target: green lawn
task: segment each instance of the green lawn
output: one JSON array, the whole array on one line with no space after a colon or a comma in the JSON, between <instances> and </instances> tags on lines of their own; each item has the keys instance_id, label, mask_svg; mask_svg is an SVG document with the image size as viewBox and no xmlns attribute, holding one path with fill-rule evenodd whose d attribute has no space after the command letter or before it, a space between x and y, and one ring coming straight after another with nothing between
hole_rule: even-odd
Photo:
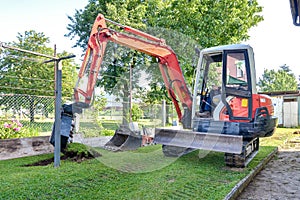
<instances>
[{"instance_id":1,"label":"green lawn","mask_svg":"<svg viewBox=\"0 0 300 200\"><path fill-rule=\"evenodd\" d=\"M53 154L21 158L3 161L0 161L0 199L223 199L233 187L253 169L263 159L274 150L273 142L277 145L281 145L285 140L293 135L291 129L278 129L274 136L270 138L262 140L262 144L267 146L261 146L260 151L246 169L231 169L224 166L223 153L211 152L210 153L195 151L176 160L171 158L166 159L162 155L159 145L145 147L133 152L125 152L113 153L101 150L103 156L97 159L88 160L81 163L76 163L69 161L62 161L60 168L54 168L53 165L34 167L24 167L24 165L48 158L53 157Z\"/></svg>"}]
</instances>

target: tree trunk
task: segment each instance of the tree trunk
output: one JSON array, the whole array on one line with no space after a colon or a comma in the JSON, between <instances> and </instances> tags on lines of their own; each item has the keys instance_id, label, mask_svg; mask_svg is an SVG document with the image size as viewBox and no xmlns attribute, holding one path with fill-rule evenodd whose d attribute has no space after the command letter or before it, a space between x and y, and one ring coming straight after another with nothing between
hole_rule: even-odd
<instances>
[{"instance_id":1,"label":"tree trunk","mask_svg":"<svg viewBox=\"0 0 300 200\"><path fill-rule=\"evenodd\" d=\"M170 123L169 118L170 111L169 113L170 109L170 105L166 103L166 119L165 120L166 124L169 124Z\"/></svg>"},{"instance_id":2,"label":"tree trunk","mask_svg":"<svg viewBox=\"0 0 300 200\"><path fill-rule=\"evenodd\" d=\"M129 99L130 101L130 95L129 88L127 82L125 82L124 84L124 88L123 95L124 93L123 100L123 114L122 114L123 116L122 125L127 126L128 126L129 118L129 114L130 104Z\"/></svg>"}]
</instances>

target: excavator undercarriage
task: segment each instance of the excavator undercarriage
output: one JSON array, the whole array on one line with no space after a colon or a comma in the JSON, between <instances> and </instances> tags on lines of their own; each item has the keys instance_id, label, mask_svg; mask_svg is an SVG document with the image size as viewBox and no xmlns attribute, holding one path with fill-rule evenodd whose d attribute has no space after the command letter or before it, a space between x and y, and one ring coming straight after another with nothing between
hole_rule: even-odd
<instances>
[{"instance_id":1,"label":"excavator undercarriage","mask_svg":"<svg viewBox=\"0 0 300 200\"><path fill-rule=\"evenodd\" d=\"M227 166L234 167L246 167L251 160L253 159L258 152L259 148L259 139L258 137L249 141L247 140L243 141L242 152L239 154L229 153L225 153L224 157L225 159L225 163Z\"/></svg>"},{"instance_id":2,"label":"excavator undercarriage","mask_svg":"<svg viewBox=\"0 0 300 200\"><path fill-rule=\"evenodd\" d=\"M155 133L154 143L158 143L163 144L162 149L165 156L172 157L179 157L188 153L195 150L200 149L210 151L224 152L225 153L224 157L226 165L232 167L245 167L254 157L257 153L259 148L259 137L250 140L245 138L244 140L242 136L219 134L213 133L209 133L186 131L178 131L170 129L156 129L156 135ZM172 137L169 136L172 135Z\"/></svg>"},{"instance_id":3,"label":"excavator undercarriage","mask_svg":"<svg viewBox=\"0 0 300 200\"><path fill-rule=\"evenodd\" d=\"M225 152L224 157L225 162L226 166L233 167L237 167L239 168L246 167L248 164L255 156L258 152L259 148L259 138L254 138L253 140L249 141L243 141L242 147L242 151L239 153L231 153ZM186 154L196 150L198 149L189 148L174 146L167 145L163 145L162 148L164 155L168 157L179 157ZM209 150L216 151L215 149L211 149Z\"/></svg>"},{"instance_id":4,"label":"excavator undercarriage","mask_svg":"<svg viewBox=\"0 0 300 200\"><path fill-rule=\"evenodd\" d=\"M165 155L168 156L178 157L195 150L200 149L212 151L223 152L225 153L224 159L227 166L234 167L245 167L252 160L259 150L259 137L267 137L273 135L277 122L277 118L267 115L263 117L256 117L253 122L236 122L216 121L212 119L204 119L198 118L193 121L195 131L186 130L156 129L154 143L164 144L162 148ZM261 116L258 111L256 115Z\"/></svg>"}]
</instances>

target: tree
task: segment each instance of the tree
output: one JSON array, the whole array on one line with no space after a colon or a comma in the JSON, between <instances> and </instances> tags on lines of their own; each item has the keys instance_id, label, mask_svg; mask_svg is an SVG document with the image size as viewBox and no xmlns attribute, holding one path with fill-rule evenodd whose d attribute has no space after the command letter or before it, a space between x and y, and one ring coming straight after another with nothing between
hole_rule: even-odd
<instances>
[{"instance_id":1,"label":"tree","mask_svg":"<svg viewBox=\"0 0 300 200\"><path fill-rule=\"evenodd\" d=\"M123 47L111 48L113 49L108 49L108 53L112 50L114 52L112 56L105 56L106 59L103 61L102 68L100 71L100 77L96 85L105 88L105 92L109 94L117 97L116 100L123 102L123 124L127 124L128 122L132 120L129 111L132 107L131 96L135 95L136 91L139 87L139 83L142 71L138 70L148 65L148 59L144 57L140 57L141 52L136 52Z\"/></svg>"},{"instance_id":2,"label":"tree","mask_svg":"<svg viewBox=\"0 0 300 200\"><path fill-rule=\"evenodd\" d=\"M159 0L150 0L146 1L136 0L90 0L83 10L76 10L73 17L69 16L70 23L67 27L70 32L65 36L73 38L78 38L74 46L78 46L84 49L86 48L91 28L95 18L100 13L106 17L119 23L143 30L158 37L164 38L177 54L187 81L192 84L194 72L192 57L191 55L195 55L195 46L200 48L239 42L249 38L248 30L259 23L263 18L258 14L263 9L258 4L256 0L242 0L232 1L226 0L222 1L208 0L201 1L197 0L167 0L163 1ZM110 68L106 68L106 70L113 70L113 73L107 74L108 76L123 77L124 70L117 70ZM126 56L133 55L128 51L123 53L118 62L126 63ZM143 60L142 56L136 56L136 60ZM115 88L114 84L106 85L106 87ZM154 83L159 81L151 79ZM134 67L138 68L138 64ZM113 63L110 67L114 66Z\"/></svg>"},{"instance_id":3,"label":"tree","mask_svg":"<svg viewBox=\"0 0 300 200\"><path fill-rule=\"evenodd\" d=\"M258 86L262 92L266 92L283 91L296 91L297 89L297 81L295 76L291 71L287 65L282 65L284 66L280 66L280 68L278 71L265 69L262 78L259 78Z\"/></svg>"},{"instance_id":4,"label":"tree","mask_svg":"<svg viewBox=\"0 0 300 200\"><path fill-rule=\"evenodd\" d=\"M146 1L136 0L89 0L89 2L83 10L76 10L74 17L68 16L71 22L68 26L69 33L65 35L72 38L78 36L75 46L79 46L85 50L89 35L92 25L98 13L102 13L108 18L126 25L145 30L146 27L162 27L171 30L175 30L189 36L198 42L201 47L207 47L239 42L249 38L248 31L251 27L255 26L264 18L257 14L262 11L262 7L258 5L257 0L239 0L235 1L227 0L223 1L207 0L202 1L194 0L187 1L185 0L167 0L163 1L157 0L150 0Z\"/></svg>"},{"instance_id":5,"label":"tree","mask_svg":"<svg viewBox=\"0 0 300 200\"><path fill-rule=\"evenodd\" d=\"M105 17L126 25L146 31L155 32L156 36L164 38L170 46L174 49L178 56L185 73L189 79L193 74L193 69L190 60L183 59L187 57L191 59L190 55L184 56L188 51L194 53L195 43L200 48L204 48L214 46L240 42L249 38L248 30L259 23L264 18L257 14L262 11L262 7L258 5L257 0L239 0L235 1L227 0L223 1L207 0L202 1L194 0L187 1L185 0L165 0L167 1L153 0L144 1L136 0L90 0L83 10L76 10L75 15L69 18L71 22L68 26L69 33L65 35L72 38L79 37L74 46L78 46L85 49L89 36L92 25L98 13L102 13ZM188 41L177 43L182 40L182 36L188 36L190 41L196 41L189 45Z\"/></svg>"},{"instance_id":6,"label":"tree","mask_svg":"<svg viewBox=\"0 0 300 200\"><path fill-rule=\"evenodd\" d=\"M50 63L44 64L43 62L45 59L32 54L5 49L2 53L0 59L0 70L1 92L7 94L18 94L30 95L27 102L20 102L18 106L18 102L9 102L13 105L8 105L8 107L16 107L17 109L21 106L29 108L31 121L34 121L34 111L38 101L36 96L54 96L54 63ZM43 33L39 33L33 30L25 31L25 34L18 33L17 42L8 43L9 46L13 46L21 49L28 50L48 55L53 55L55 51L46 45L51 41ZM73 89L75 82L76 66L72 60L65 60L61 62L63 66L62 91L63 97L70 97L73 93ZM59 57L71 54L64 51L60 54L56 55ZM4 99L2 99L3 103Z\"/></svg>"}]
</instances>

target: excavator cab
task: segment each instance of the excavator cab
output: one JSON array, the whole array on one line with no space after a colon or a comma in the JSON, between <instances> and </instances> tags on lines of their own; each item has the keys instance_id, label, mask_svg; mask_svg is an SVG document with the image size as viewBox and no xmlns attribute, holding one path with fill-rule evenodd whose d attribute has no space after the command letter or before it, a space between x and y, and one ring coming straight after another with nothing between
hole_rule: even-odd
<instances>
[{"instance_id":1,"label":"excavator cab","mask_svg":"<svg viewBox=\"0 0 300 200\"><path fill-rule=\"evenodd\" d=\"M188 130L172 131L164 129L157 129L154 141L163 144L163 152L168 156L180 156L193 150L200 149L223 152L225 153L225 161L228 166L242 167L246 166L258 151L259 145L259 137L265 137L270 136L274 133L277 118L273 116L273 106L270 98L264 95L259 95L256 90L256 77L255 73L253 49L249 45L239 44L214 47L205 49L200 52L200 56L197 68L197 72L194 86L192 116L192 130Z\"/></svg>"},{"instance_id":2,"label":"excavator cab","mask_svg":"<svg viewBox=\"0 0 300 200\"><path fill-rule=\"evenodd\" d=\"M239 44L209 48L202 51L200 57L201 62L198 67L194 94L199 94L194 96L193 105L194 112L193 125L193 129L200 132L208 132L208 127L212 130L211 121L219 127L222 125L223 129L218 133L229 135L241 135L243 138L252 139L256 137L264 137L273 134L276 120L272 118L273 112L272 100L266 96L258 94L256 88L256 78L254 64L253 50L249 45Z\"/></svg>"},{"instance_id":3,"label":"excavator cab","mask_svg":"<svg viewBox=\"0 0 300 200\"><path fill-rule=\"evenodd\" d=\"M246 45L231 45L224 47L211 48L202 51L201 59L201 64L198 71L199 80L196 86L195 91L197 95L195 101L199 101L199 110L195 106L196 116L202 117L210 117L216 120L228 121L231 120L242 120L249 121L253 118L251 117L252 94L257 94L255 85L256 81L255 76L254 65L249 58L249 54L253 53L252 48ZM232 98L242 98L243 104L238 108L231 109L229 105Z\"/></svg>"}]
</instances>

